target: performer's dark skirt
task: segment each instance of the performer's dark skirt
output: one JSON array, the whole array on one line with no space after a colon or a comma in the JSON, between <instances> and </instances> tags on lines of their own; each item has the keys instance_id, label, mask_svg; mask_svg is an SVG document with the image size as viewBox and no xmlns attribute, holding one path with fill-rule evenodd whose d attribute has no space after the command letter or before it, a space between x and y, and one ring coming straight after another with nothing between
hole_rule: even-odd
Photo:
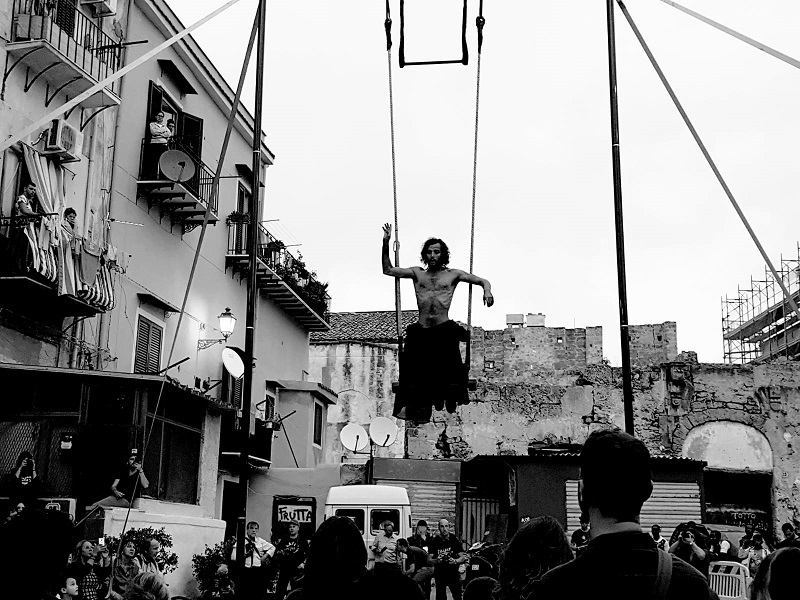
<instances>
[{"instance_id":1,"label":"performer's dark skirt","mask_svg":"<svg viewBox=\"0 0 800 600\"><path fill-rule=\"evenodd\" d=\"M417 322L407 327L404 347L400 359L400 388L395 398L394 417L421 422L429 421L434 407L438 410L446 409L451 413L455 412L457 405L468 404L469 400L467 385L468 375L462 360L460 342L469 342L469 334L465 329L455 322L451 320L432 327L424 328Z\"/></svg>"}]
</instances>

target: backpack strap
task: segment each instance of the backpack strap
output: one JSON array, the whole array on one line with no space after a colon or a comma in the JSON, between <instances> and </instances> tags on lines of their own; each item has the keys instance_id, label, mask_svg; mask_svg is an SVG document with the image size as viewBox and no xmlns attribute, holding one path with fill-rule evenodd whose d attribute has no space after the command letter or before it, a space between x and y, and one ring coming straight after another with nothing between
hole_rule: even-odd
<instances>
[{"instance_id":1,"label":"backpack strap","mask_svg":"<svg viewBox=\"0 0 800 600\"><path fill-rule=\"evenodd\" d=\"M672 574L672 570L673 564L672 557L667 551L657 550L658 558L658 563L654 587L653 600L666 600Z\"/></svg>"}]
</instances>

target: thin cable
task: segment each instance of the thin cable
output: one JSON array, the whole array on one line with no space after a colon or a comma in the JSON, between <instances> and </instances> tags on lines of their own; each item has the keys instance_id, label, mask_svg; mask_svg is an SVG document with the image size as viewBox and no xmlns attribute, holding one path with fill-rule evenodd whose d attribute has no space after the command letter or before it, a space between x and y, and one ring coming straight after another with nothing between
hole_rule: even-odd
<instances>
[{"instance_id":1,"label":"thin cable","mask_svg":"<svg viewBox=\"0 0 800 600\"><path fill-rule=\"evenodd\" d=\"M393 95L392 60L390 31L391 21L388 12L388 1L387 4L387 16L386 20L388 72L389 96L392 173L394 221L395 240L394 244L395 266L399 267L400 259L399 222L397 192L396 161ZM401 292L400 279L395 277L395 307L398 342L398 348L402 353L403 339L401 308Z\"/></svg>"},{"instance_id":2,"label":"thin cable","mask_svg":"<svg viewBox=\"0 0 800 600\"><path fill-rule=\"evenodd\" d=\"M477 59L476 96L475 119L474 151L473 166L473 181L472 192L471 215L470 242L469 273L473 274L474 256L475 225L477 178L478 152L479 114L480 81L481 63L481 54L479 51ZM471 283L469 289L467 323L469 332L471 330L472 304L473 292L473 286Z\"/></svg>"},{"instance_id":3,"label":"thin cable","mask_svg":"<svg viewBox=\"0 0 800 600\"><path fill-rule=\"evenodd\" d=\"M726 182L677 97L624 4L621 0L616 0L643 49L697 144L715 175L732 205L762 256L766 263L773 277L780 287L787 302L800 320L800 309L784 283L748 221Z\"/></svg>"}]
</instances>

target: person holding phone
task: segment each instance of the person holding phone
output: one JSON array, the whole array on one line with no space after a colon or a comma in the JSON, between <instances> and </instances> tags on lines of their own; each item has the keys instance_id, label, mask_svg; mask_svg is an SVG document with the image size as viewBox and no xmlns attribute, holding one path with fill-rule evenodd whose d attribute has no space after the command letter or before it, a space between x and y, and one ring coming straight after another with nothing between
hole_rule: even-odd
<instances>
[{"instance_id":1,"label":"person holding phone","mask_svg":"<svg viewBox=\"0 0 800 600\"><path fill-rule=\"evenodd\" d=\"M108 507L119 507L126 508L130 507L132 502L141 495L142 490L149 488L149 482L143 471L142 465L139 458L138 449L132 448L129 454L125 470L114 480L111 486L112 495L105 497L92 505L91 510L99 506Z\"/></svg>"},{"instance_id":2,"label":"person holding phone","mask_svg":"<svg viewBox=\"0 0 800 600\"><path fill-rule=\"evenodd\" d=\"M677 556L695 568L702 573L706 574L708 570L707 552L696 543L694 531L687 528L680 535L674 544L670 545L669 552Z\"/></svg>"}]
</instances>

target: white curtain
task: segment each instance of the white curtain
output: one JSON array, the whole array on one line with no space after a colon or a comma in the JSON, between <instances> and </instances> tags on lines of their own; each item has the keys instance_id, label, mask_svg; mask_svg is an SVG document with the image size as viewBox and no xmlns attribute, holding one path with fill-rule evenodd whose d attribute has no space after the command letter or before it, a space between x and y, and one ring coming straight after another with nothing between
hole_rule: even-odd
<instances>
[{"instance_id":1,"label":"white curtain","mask_svg":"<svg viewBox=\"0 0 800 600\"><path fill-rule=\"evenodd\" d=\"M58 278L58 262L56 256L57 248L61 242L61 232L60 221L65 205L64 172L63 167L40 154L27 145L23 145L25 161L31 180L37 187L37 198L43 212L56 214L44 216L36 227L38 254L38 258L35 262L36 270L50 281L56 282Z\"/></svg>"}]
</instances>

